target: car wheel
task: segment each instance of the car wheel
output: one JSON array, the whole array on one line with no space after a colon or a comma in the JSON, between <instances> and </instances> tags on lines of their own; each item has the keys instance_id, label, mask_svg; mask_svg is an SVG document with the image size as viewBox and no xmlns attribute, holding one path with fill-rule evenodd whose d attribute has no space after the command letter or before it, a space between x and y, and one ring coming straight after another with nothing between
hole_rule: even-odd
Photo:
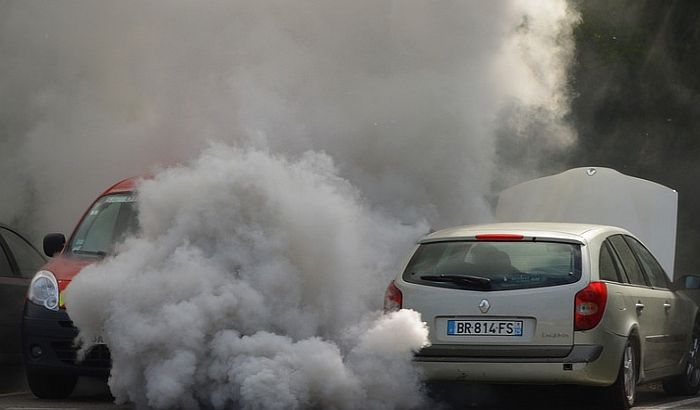
<instances>
[{"instance_id":1,"label":"car wheel","mask_svg":"<svg viewBox=\"0 0 700 410\"><path fill-rule=\"evenodd\" d=\"M621 362L616 381L610 386L606 388L606 404L607 408L625 410L629 409L634 405L636 398L638 373L637 368L639 361L636 347L632 340L628 339L624 349Z\"/></svg>"},{"instance_id":2,"label":"car wheel","mask_svg":"<svg viewBox=\"0 0 700 410\"><path fill-rule=\"evenodd\" d=\"M77 376L73 376L50 374L34 373L36 372L27 371L27 380L30 390L36 397L44 399L58 399L67 398L72 393L77 381Z\"/></svg>"},{"instance_id":3,"label":"car wheel","mask_svg":"<svg viewBox=\"0 0 700 410\"><path fill-rule=\"evenodd\" d=\"M672 377L663 380L663 388L666 393L672 395L688 395L695 396L700 388L700 324L696 323L694 327L687 355L686 365L682 374Z\"/></svg>"}]
</instances>

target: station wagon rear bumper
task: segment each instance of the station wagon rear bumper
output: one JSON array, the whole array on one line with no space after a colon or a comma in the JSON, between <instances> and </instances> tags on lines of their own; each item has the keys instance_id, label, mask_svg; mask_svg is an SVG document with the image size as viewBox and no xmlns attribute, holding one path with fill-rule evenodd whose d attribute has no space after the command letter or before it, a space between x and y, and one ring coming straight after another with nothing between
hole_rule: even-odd
<instances>
[{"instance_id":1,"label":"station wagon rear bumper","mask_svg":"<svg viewBox=\"0 0 700 410\"><path fill-rule=\"evenodd\" d=\"M434 345L419 352L414 359L415 364L423 374L426 381L453 381L526 384L569 384L599 386L610 386L617 377L626 338L607 334L603 344L585 344L563 347L531 346L468 346Z\"/></svg>"},{"instance_id":2,"label":"station wagon rear bumper","mask_svg":"<svg viewBox=\"0 0 700 410\"><path fill-rule=\"evenodd\" d=\"M423 349L416 354L414 360L420 362L424 361L431 362L493 363L590 363L599 358L603 350L603 346L597 345L551 346L522 346L518 347L508 346L475 346L453 345L433 345Z\"/></svg>"}]
</instances>

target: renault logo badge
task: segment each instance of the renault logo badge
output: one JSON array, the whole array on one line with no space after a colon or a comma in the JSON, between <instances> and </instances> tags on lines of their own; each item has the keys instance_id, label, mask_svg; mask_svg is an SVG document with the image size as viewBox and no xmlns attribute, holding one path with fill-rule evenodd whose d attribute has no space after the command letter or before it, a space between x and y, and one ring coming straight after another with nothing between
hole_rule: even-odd
<instances>
[{"instance_id":1,"label":"renault logo badge","mask_svg":"<svg viewBox=\"0 0 700 410\"><path fill-rule=\"evenodd\" d=\"M490 307L490 303L486 299L482 299L478 306L481 312L485 314L486 313L489 311Z\"/></svg>"}]
</instances>

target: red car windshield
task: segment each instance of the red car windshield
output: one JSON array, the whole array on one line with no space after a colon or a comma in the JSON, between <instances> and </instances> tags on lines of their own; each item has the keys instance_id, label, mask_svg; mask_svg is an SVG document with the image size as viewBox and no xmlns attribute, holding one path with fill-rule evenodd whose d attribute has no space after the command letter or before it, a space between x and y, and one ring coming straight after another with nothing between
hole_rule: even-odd
<instances>
[{"instance_id":1,"label":"red car windshield","mask_svg":"<svg viewBox=\"0 0 700 410\"><path fill-rule=\"evenodd\" d=\"M113 252L117 244L121 243L127 236L134 233L138 229L137 206L134 195L130 193L106 195L98 200L83 219L74 236L69 248L71 253L104 256Z\"/></svg>"}]
</instances>

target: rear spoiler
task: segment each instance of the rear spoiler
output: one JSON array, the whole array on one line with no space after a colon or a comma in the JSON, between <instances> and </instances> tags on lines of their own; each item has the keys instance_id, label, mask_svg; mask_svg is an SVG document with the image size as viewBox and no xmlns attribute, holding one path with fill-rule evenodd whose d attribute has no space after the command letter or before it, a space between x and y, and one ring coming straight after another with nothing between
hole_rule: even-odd
<instances>
[{"instance_id":1,"label":"rear spoiler","mask_svg":"<svg viewBox=\"0 0 700 410\"><path fill-rule=\"evenodd\" d=\"M523 239L511 240L496 239L491 241L508 242L539 242L560 243L580 245L585 245L585 243L579 240L572 238L558 238L546 237L524 236L521 238ZM490 239L480 239L475 236L457 236L455 237L425 238L417 242L420 244L446 242L488 242Z\"/></svg>"}]
</instances>

